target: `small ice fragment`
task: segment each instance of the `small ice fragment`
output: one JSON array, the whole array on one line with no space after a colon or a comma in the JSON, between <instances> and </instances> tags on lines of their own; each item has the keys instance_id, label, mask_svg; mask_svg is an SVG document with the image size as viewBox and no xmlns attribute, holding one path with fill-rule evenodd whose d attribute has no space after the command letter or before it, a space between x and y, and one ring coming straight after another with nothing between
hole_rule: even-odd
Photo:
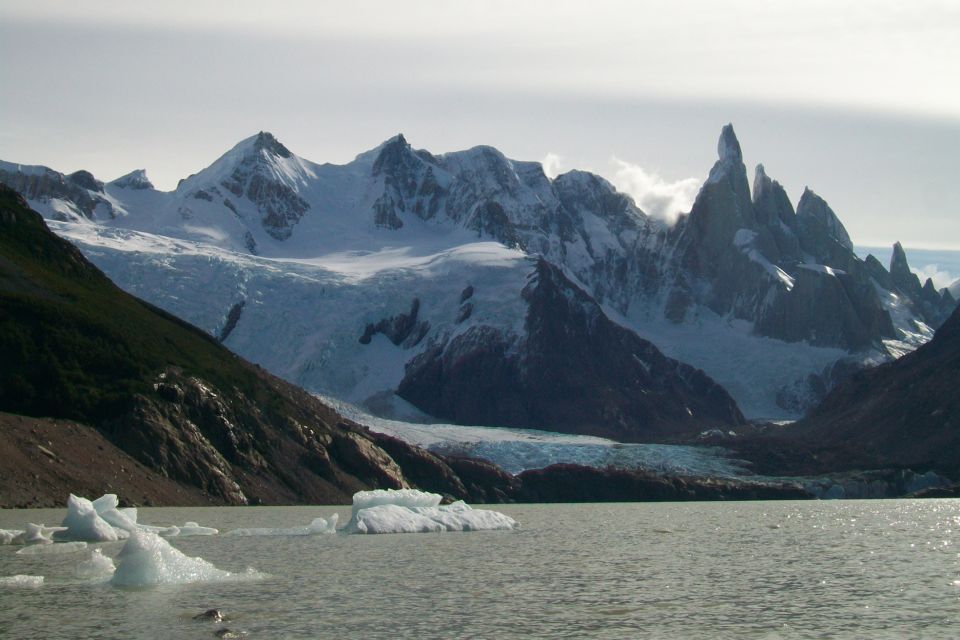
<instances>
[{"instance_id":1,"label":"small ice fragment","mask_svg":"<svg viewBox=\"0 0 960 640\"><path fill-rule=\"evenodd\" d=\"M188 521L182 526L178 527L180 536L205 536L216 535L220 532L215 528L202 526L195 522Z\"/></svg>"},{"instance_id":2,"label":"small ice fragment","mask_svg":"<svg viewBox=\"0 0 960 640\"><path fill-rule=\"evenodd\" d=\"M336 525L338 521L338 514L333 514L328 520L321 518L315 518L309 525L296 527L284 528L242 528L229 531L226 535L249 536L305 536L332 533L336 533Z\"/></svg>"},{"instance_id":3,"label":"small ice fragment","mask_svg":"<svg viewBox=\"0 0 960 640\"><path fill-rule=\"evenodd\" d=\"M0 545L7 545L14 544L14 540L16 540L25 531L19 530L14 530L0 529Z\"/></svg>"},{"instance_id":4,"label":"small ice fragment","mask_svg":"<svg viewBox=\"0 0 960 640\"><path fill-rule=\"evenodd\" d=\"M180 531L179 527L173 525L168 527L139 524L137 526L139 530L156 534L162 537L176 537L180 535Z\"/></svg>"},{"instance_id":5,"label":"small ice fragment","mask_svg":"<svg viewBox=\"0 0 960 640\"><path fill-rule=\"evenodd\" d=\"M103 555L101 549L98 548L93 550L89 558L80 562L75 568L75 572L78 578L89 580L105 581L111 578L115 571L115 566L111 558Z\"/></svg>"},{"instance_id":6,"label":"small ice fragment","mask_svg":"<svg viewBox=\"0 0 960 640\"><path fill-rule=\"evenodd\" d=\"M198 582L209 582L227 580L235 575L220 569L201 558L191 558L184 554L158 535L145 531L138 530L133 532L117 557L118 563L110 583L119 586L144 586L162 584L182 584Z\"/></svg>"},{"instance_id":7,"label":"small ice fragment","mask_svg":"<svg viewBox=\"0 0 960 640\"><path fill-rule=\"evenodd\" d=\"M92 502L86 499L70 494L67 504L68 513L62 524L67 528L62 537L66 539L79 540L94 542L107 541L115 541L119 539L117 531L98 514Z\"/></svg>"},{"instance_id":8,"label":"small ice fragment","mask_svg":"<svg viewBox=\"0 0 960 640\"><path fill-rule=\"evenodd\" d=\"M43 545L35 545L27 546L17 551L17 555L54 555L77 552L86 549L88 543L78 541L76 542L67 542L55 544Z\"/></svg>"},{"instance_id":9,"label":"small ice fragment","mask_svg":"<svg viewBox=\"0 0 960 640\"><path fill-rule=\"evenodd\" d=\"M0 587L19 588L34 588L39 587L44 583L44 576L22 575L4 576L0 576Z\"/></svg>"},{"instance_id":10,"label":"small ice fragment","mask_svg":"<svg viewBox=\"0 0 960 640\"><path fill-rule=\"evenodd\" d=\"M29 545L48 545L54 541L49 537L54 533L61 532L63 529L59 527L47 527L41 524L28 523L25 530L12 540L12 544Z\"/></svg>"}]
</instances>

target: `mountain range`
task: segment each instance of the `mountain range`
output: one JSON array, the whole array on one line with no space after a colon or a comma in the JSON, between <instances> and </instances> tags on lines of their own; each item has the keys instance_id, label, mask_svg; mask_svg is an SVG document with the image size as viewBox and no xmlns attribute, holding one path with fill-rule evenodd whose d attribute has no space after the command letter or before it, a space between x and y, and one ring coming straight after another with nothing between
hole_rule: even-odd
<instances>
[{"instance_id":1,"label":"mountain range","mask_svg":"<svg viewBox=\"0 0 960 640\"><path fill-rule=\"evenodd\" d=\"M626 441L680 440L710 429L736 429L748 419L797 419L833 387L859 369L890 361L928 341L957 305L953 295L915 277L899 244L889 266L858 257L839 217L819 195L806 188L794 207L784 188L758 165L751 189L738 140L729 124L721 131L717 157L690 211L672 226L649 216L601 177L577 170L548 179L539 163L510 160L491 146L438 155L415 149L400 134L344 165L316 164L299 157L267 132L249 137L169 193L155 190L142 170L104 184L84 170L67 175L42 167L0 163L0 180L22 193L56 232L72 242L122 288L197 326L237 353L303 388L356 402L384 416L595 434Z\"/></svg>"}]
</instances>

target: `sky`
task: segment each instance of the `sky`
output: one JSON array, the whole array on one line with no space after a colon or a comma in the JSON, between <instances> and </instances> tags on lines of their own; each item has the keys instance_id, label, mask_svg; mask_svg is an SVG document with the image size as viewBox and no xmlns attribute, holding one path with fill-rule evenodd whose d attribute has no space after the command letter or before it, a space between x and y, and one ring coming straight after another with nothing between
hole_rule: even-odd
<instances>
[{"instance_id":1,"label":"sky","mask_svg":"<svg viewBox=\"0 0 960 640\"><path fill-rule=\"evenodd\" d=\"M757 162L784 186L795 203L806 185L829 201L858 245L960 249L960 2L835 0L694 2L688 1L486 1L322 2L169 0L164 2L1 0L0 13L0 159L68 172L83 168L105 181L143 167L159 189L173 189L178 180L208 165L238 141L261 130L271 131L295 153L315 162L345 162L401 131L415 147L441 153L487 143L514 159L542 161L549 176L575 168L597 172L631 195L651 214L670 219L688 207L716 157L716 143L722 126L730 121L737 132L751 179Z\"/></svg>"}]
</instances>

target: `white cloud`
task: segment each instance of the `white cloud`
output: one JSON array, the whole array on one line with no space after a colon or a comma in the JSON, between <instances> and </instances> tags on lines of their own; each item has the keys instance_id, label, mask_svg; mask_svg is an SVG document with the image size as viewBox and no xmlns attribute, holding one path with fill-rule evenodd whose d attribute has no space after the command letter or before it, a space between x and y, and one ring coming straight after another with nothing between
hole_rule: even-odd
<instances>
[{"instance_id":1,"label":"white cloud","mask_svg":"<svg viewBox=\"0 0 960 640\"><path fill-rule=\"evenodd\" d=\"M618 190L631 196L640 208L649 215L673 224L681 213L685 213L690 210L701 185L701 181L696 178L688 178L670 182L653 172L648 171L642 167L613 157L611 161L614 168L611 181Z\"/></svg>"},{"instance_id":2,"label":"white cloud","mask_svg":"<svg viewBox=\"0 0 960 640\"><path fill-rule=\"evenodd\" d=\"M917 275L920 279L921 283L925 283L927 278L931 278L937 290L950 286L957 280L956 276L945 270L941 270L937 264L927 264L920 268L911 267L911 271Z\"/></svg>"},{"instance_id":3,"label":"white cloud","mask_svg":"<svg viewBox=\"0 0 960 640\"><path fill-rule=\"evenodd\" d=\"M560 155L550 152L548 152L541 162L545 174L548 178L553 179L562 172L563 159Z\"/></svg>"}]
</instances>

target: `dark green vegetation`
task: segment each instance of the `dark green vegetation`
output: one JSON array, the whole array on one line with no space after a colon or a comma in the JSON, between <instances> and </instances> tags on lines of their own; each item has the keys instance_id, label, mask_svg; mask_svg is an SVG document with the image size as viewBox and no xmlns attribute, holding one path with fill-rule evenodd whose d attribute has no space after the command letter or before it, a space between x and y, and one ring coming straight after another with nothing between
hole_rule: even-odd
<instances>
[{"instance_id":1,"label":"dark green vegetation","mask_svg":"<svg viewBox=\"0 0 960 640\"><path fill-rule=\"evenodd\" d=\"M49 232L39 215L26 209L16 193L4 188L0 193L0 358L0 409L17 413L73 419L95 423L114 417L124 410L132 394L149 392L157 373L170 365L220 386L236 387L260 402L269 402L249 367L220 347L209 335L120 290L72 245Z\"/></svg>"},{"instance_id":2,"label":"dark green vegetation","mask_svg":"<svg viewBox=\"0 0 960 640\"><path fill-rule=\"evenodd\" d=\"M70 244L54 235L16 193L0 184L0 411L29 416L67 419L96 428L118 451L102 449L101 457L119 460L124 452L152 470L200 492L208 500L235 504L308 502L337 503L348 501L354 491L378 487L397 488L411 486L399 465L376 443L365 429L347 421L313 397L235 356L201 331L121 291ZM471 498L442 459L399 442L391 446L418 464L417 473L455 497ZM5 459L4 481L16 474L31 478L43 475L47 467L26 462L19 469ZM53 430L36 441L36 447L71 446ZM46 459L46 463L64 465L65 456ZM42 495L29 501L30 505L50 501Z\"/></svg>"}]
</instances>

